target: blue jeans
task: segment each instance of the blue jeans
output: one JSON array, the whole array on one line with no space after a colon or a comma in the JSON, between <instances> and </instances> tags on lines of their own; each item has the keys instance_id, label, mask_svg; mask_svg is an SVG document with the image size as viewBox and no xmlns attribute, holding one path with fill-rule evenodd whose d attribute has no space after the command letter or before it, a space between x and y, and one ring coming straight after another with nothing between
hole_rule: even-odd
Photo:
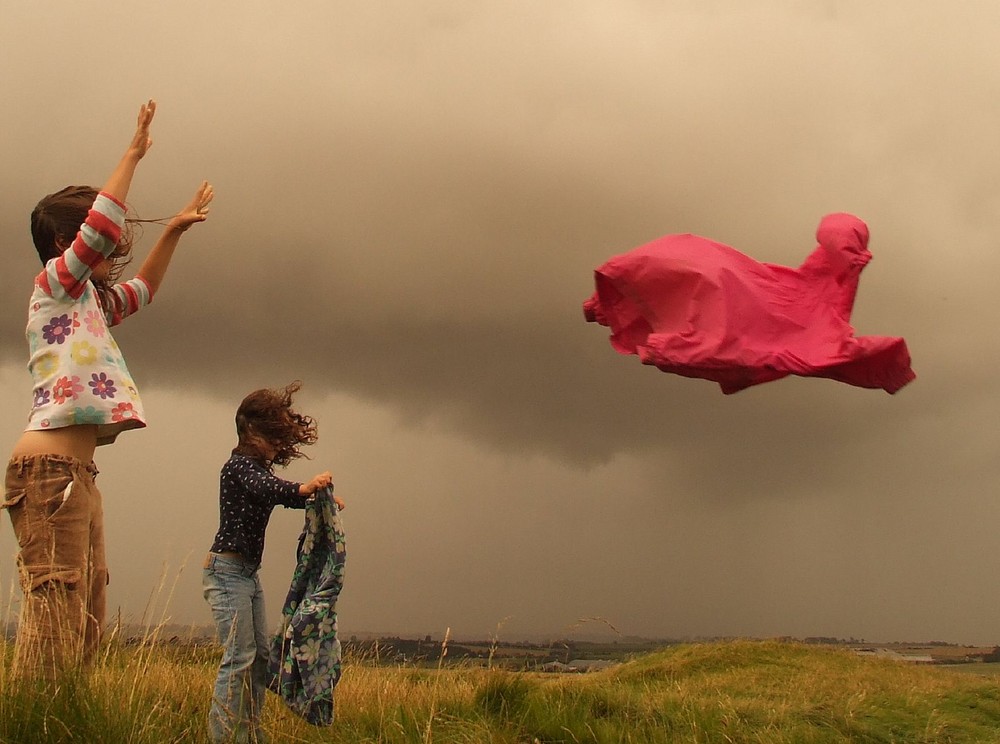
<instances>
[{"instance_id":1,"label":"blue jeans","mask_svg":"<svg viewBox=\"0 0 1000 744\"><path fill-rule=\"evenodd\" d=\"M224 648L209 715L209 731L212 742L258 743L267 741L260 728L260 716L264 702L269 649L266 625L263 593L257 571L257 566L246 563L239 558L209 553L204 565L203 578L204 596L211 608L216 626L218 639Z\"/></svg>"}]
</instances>

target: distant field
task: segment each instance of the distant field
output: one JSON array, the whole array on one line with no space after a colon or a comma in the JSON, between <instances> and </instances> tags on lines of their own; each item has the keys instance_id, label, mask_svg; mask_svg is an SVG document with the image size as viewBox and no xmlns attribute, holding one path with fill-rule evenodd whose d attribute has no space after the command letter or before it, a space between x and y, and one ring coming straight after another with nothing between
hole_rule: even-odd
<instances>
[{"instance_id":1,"label":"distant field","mask_svg":"<svg viewBox=\"0 0 1000 744\"><path fill-rule=\"evenodd\" d=\"M851 649L777 641L736 641L677 645L638 655L605 671L571 675L508 671L477 662L435 666L390 663L367 656L348 656L337 696L337 722L329 729L315 729L291 715L276 698L269 696L264 723L274 743L393 744L562 744L629 744L682 742L696 744L958 744L1000 742L1000 688L993 677L963 672L998 667L974 664L945 668L857 655ZM144 644L110 645L96 669L85 677L66 681L56 695L43 695L9 678L9 645L0 664L0 743L25 742L139 744L206 743L205 718L219 653L213 646Z\"/></svg>"},{"instance_id":2,"label":"distant field","mask_svg":"<svg viewBox=\"0 0 1000 744\"><path fill-rule=\"evenodd\" d=\"M994 677L1000 677L1000 662L989 662L987 663L965 664L946 664L940 665L939 669L954 671L971 674L977 674Z\"/></svg>"}]
</instances>

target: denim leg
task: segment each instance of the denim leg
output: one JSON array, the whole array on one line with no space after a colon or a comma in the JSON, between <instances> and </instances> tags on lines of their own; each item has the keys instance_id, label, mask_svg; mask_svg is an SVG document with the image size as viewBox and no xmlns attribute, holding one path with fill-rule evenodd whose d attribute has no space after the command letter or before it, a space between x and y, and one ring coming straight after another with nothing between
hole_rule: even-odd
<instances>
[{"instance_id":1,"label":"denim leg","mask_svg":"<svg viewBox=\"0 0 1000 744\"><path fill-rule=\"evenodd\" d=\"M213 742L241 743L262 741L259 725L261 709L263 705L263 687L257 692L257 659L263 652L266 666L266 640L263 628L266 620L262 617L256 618L256 610L263 610L263 597L256 572L247 570L243 564L215 557L203 574L204 595L211 608L223 654L215 686L209 717L209 732ZM264 652L258 648L258 642L263 642Z\"/></svg>"},{"instance_id":2,"label":"denim leg","mask_svg":"<svg viewBox=\"0 0 1000 744\"><path fill-rule=\"evenodd\" d=\"M255 591L252 599L253 619L253 626L256 649L256 654L254 658L252 674L252 702L253 706L252 721L255 739L260 744L266 741L266 737L260 729L260 720L264 705L267 682L267 675L269 660L269 643L266 622L264 595L259 578L255 573Z\"/></svg>"}]
</instances>

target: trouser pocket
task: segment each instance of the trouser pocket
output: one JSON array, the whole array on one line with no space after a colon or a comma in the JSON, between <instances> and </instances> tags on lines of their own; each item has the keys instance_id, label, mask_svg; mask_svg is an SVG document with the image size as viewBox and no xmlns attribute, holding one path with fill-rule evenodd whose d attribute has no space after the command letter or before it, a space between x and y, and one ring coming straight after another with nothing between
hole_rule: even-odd
<instances>
[{"instance_id":1,"label":"trouser pocket","mask_svg":"<svg viewBox=\"0 0 1000 744\"><path fill-rule=\"evenodd\" d=\"M80 582L84 570L91 563L91 543L90 506L87 490L82 484L67 478L41 484L45 487L27 489L23 498L8 508L20 548L18 559L24 591L32 591L46 581L57 581L68 584Z\"/></svg>"}]
</instances>

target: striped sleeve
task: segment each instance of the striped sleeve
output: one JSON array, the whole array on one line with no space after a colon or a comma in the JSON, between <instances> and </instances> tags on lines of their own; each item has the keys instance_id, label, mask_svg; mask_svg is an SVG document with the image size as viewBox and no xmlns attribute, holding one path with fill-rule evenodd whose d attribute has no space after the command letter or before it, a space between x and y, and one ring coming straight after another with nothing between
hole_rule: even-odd
<instances>
[{"instance_id":1,"label":"striped sleeve","mask_svg":"<svg viewBox=\"0 0 1000 744\"><path fill-rule=\"evenodd\" d=\"M108 325L114 326L143 307L151 303L153 295L150 287L144 278L138 276L125 282L116 284L111 288L114 295L114 307L106 309L105 314Z\"/></svg>"},{"instance_id":2,"label":"striped sleeve","mask_svg":"<svg viewBox=\"0 0 1000 744\"><path fill-rule=\"evenodd\" d=\"M51 296L67 295L75 300L81 295L94 267L113 252L117 246L125 216L125 208L122 203L105 193L100 193L95 201L71 246L57 258L48 262L36 282L43 289Z\"/></svg>"}]
</instances>

